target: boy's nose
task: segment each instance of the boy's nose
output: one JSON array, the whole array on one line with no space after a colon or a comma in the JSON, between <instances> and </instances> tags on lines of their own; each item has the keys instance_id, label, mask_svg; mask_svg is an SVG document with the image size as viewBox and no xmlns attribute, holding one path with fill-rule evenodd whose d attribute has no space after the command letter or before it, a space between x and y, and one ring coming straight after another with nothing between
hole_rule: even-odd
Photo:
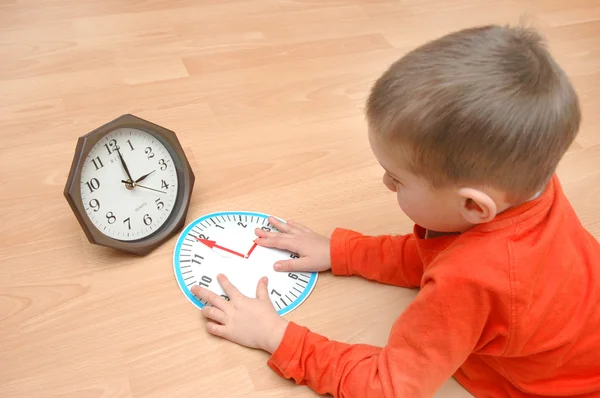
<instances>
[{"instance_id":1,"label":"boy's nose","mask_svg":"<svg viewBox=\"0 0 600 398\"><path fill-rule=\"evenodd\" d=\"M391 178L389 177L387 173L384 173L383 178L383 180L382 178L384 184L390 191L395 192L397 191L397 188L395 184Z\"/></svg>"}]
</instances>

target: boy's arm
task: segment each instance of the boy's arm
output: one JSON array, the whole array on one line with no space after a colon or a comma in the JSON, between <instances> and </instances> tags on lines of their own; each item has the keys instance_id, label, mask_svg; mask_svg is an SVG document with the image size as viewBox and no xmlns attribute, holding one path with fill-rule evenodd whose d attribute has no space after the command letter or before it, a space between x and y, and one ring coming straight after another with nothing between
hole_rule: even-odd
<instances>
[{"instance_id":1,"label":"boy's arm","mask_svg":"<svg viewBox=\"0 0 600 398\"><path fill-rule=\"evenodd\" d=\"M329 340L298 325L290 323L279 346L268 361L269 366L280 376L293 379L299 384L306 384L320 394L328 393L336 397L431 397L455 372L471 353L498 337L506 336L509 316L505 314L508 304L499 296L491 293L480 284L467 281L436 279L428 280L415 300L404 312L394 324L387 344L384 348L359 344L352 345ZM495 313L494 318L490 318L490 313Z\"/></svg>"},{"instance_id":2,"label":"boy's arm","mask_svg":"<svg viewBox=\"0 0 600 398\"><path fill-rule=\"evenodd\" d=\"M365 278L389 284L405 287L416 287L420 286L423 273L423 266L418 251L416 239L413 234L397 236L388 235L380 236L366 236L356 232L339 228L332 233L330 247L332 270L334 275L359 275Z\"/></svg>"}]
</instances>

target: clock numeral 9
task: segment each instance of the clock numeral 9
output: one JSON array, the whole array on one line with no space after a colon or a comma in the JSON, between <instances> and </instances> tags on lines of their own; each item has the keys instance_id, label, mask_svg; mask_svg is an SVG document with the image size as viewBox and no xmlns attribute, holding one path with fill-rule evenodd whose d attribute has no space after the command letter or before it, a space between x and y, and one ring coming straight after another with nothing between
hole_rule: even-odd
<instances>
[{"instance_id":1,"label":"clock numeral 9","mask_svg":"<svg viewBox=\"0 0 600 398\"><path fill-rule=\"evenodd\" d=\"M100 187L100 183L98 179L94 178L93 177L90 181L86 182L86 184L91 193L92 193Z\"/></svg>"},{"instance_id":2,"label":"clock numeral 9","mask_svg":"<svg viewBox=\"0 0 600 398\"><path fill-rule=\"evenodd\" d=\"M114 212L108 212L106 215L106 217L108 221L109 224L113 224L116 220L116 218L113 213Z\"/></svg>"},{"instance_id":3,"label":"clock numeral 9","mask_svg":"<svg viewBox=\"0 0 600 398\"><path fill-rule=\"evenodd\" d=\"M160 167L160 171L161 170L163 171L167 169L167 165L164 159L160 159L158 163L159 163Z\"/></svg>"},{"instance_id":4,"label":"clock numeral 9","mask_svg":"<svg viewBox=\"0 0 600 398\"><path fill-rule=\"evenodd\" d=\"M144 223L148 226L149 225L152 223L152 220L150 216L148 215L150 214L145 214L143 218Z\"/></svg>"},{"instance_id":5,"label":"clock numeral 9","mask_svg":"<svg viewBox=\"0 0 600 398\"><path fill-rule=\"evenodd\" d=\"M212 282L212 278L211 278L207 276L202 276L201 278L201 282L198 283L200 284L198 285L203 286L208 288L210 283Z\"/></svg>"},{"instance_id":6,"label":"clock numeral 9","mask_svg":"<svg viewBox=\"0 0 600 398\"><path fill-rule=\"evenodd\" d=\"M116 149L117 151L121 148L118 145L116 140L115 139L111 139L108 144L104 144L107 150L109 155L111 155Z\"/></svg>"},{"instance_id":7,"label":"clock numeral 9","mask_svg":"<svg viewBox=\"0 0 600 398\"><path fill-rule=\"evenodd\" d=\"M146 154L148 159L150 159L154 157L154 155L153 151L151 147L146 147L145 150L145 154Z\"/></svg>"},{"instance_id":8,"label":"clock numeral 9","mask_svg":"<svg viewBox=\"0 0 600 398\"><path fill-rule=\"evenodd\" d=\"M156 198L155 202L157 205L157 209L160 210L164 207L164 203L159 199L161 198L157 199Z\"/></svg>"},{"instance_id":9,"label":"clock numeral 9","mask_svg":"<svg viewBox=\"0 0 600 398\"><path fill-rule=\"evenodd\" d=\"M94 212L97 212L100 208L100 204L98 200L97 199L93 199L89 202L89 206L93 208Z\"/></svg>"}]
</instances>

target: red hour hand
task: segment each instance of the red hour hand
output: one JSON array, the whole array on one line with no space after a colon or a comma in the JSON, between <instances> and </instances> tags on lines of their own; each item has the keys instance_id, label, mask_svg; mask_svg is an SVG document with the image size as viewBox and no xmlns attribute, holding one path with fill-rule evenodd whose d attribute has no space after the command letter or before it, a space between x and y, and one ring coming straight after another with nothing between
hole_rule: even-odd
<instances>
[{"instance_id":1,"label":"red hour hand","mask_svg":"<svg viewBox=\"0 0 600 398\"><path fill-rule=\"evenodd\" d=\"M196 238L197 240L212 249L214 248L218 248L219 249L244 258L246 258L246 256L242 254L232 250L219 245L214 241L205 239Z\"/></svg>"}]
</instances>

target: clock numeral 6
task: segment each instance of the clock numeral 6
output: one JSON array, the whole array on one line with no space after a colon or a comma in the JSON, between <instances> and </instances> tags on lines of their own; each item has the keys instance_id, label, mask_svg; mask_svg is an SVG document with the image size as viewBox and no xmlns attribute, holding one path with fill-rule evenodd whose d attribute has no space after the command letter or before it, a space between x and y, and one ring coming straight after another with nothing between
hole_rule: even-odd
<instances>
[{"instance_id":1,"label":"clock numeral 6","mask_svg":"<svg viewBox=\"0 0 600 398\"><path fill-rule=\"evenodd\" d=\"M109 224L113 224L116 220L116 218L113 213L114 212L108 212L106 215L106 217L108 221Z\"/></svg>"},{"instance_id":2,"label":"clock numeral 6","mask_svg":"<svg viewBox=\"0 0 600 398\"><path fill-rule=\"evenodd\" d=\"M148 215L150 214L145 214L143 218L144 223L148 226L149 225L152 223L152 220L150 216Z\"/></svg>"},{"instance_id":3,"label":"clock numeral 6","mask_svg":"<svg viewBox=\"0 0 600 398\"><path fill-rule=\"evenodd\" d=\"M154 157L154 155L153 151L151 147L146 147L145 150L145 154L146 154L148 159L150 159Z\"/></svg>"},{"instance_id":4,"label":"clock numeral 6","mask_svg":"<svg viewBox=\"0 0 600 398\"><path fill-rule=\"evenodd\" d=\"M100 183L98 179L96 178L92 178L90 181L86 182L86 184L91 193L92 193L100 187Z\"/></svg>"},{"instance_id":5,"label":"clock numeral 6","mask_svg":"<svg viewBox=\"0 0 600 398\"><path fill-rule=\"evenodd\" d=\"M292 279L297 280L299 278L298 275L290 272L289 274L288 272L288 277L290 277Z\"/></svg>"},{"instance_id":6,"label":"clock numeral 6","mask_svg":"<svg viewBox=\"0 0 600 398\"><path fill-rule=\"evenodd\" d=\"M100 204L98 200L96 199L91 199L89 203L90 207L92 207L95 213L96 212L100 209Z\"/></svg>"},{"instance_id":7,"label":"clock numeral 6","mask_svg":"<svg viewBox=\"0 0 600 398\"><path fill-rule=\"evenodd\" d=\"M164 159L160 159L158 163L159 163L160 167L161 170L163 171L167 169L167 165Z\"/></svg>"},{"instance_id":8,"label":"clock numeral 6","mask_svg":"<svg viewBox=\"0 0 600 398\"><path fill-rule=\"evenodd\" d=\"M202 276L201 278L201 282L198 283L200 284L198 285L203 286L208 288L210 283L212 282L212 278L211 278L207 276Z\"/></svg>"}]
</instances>

